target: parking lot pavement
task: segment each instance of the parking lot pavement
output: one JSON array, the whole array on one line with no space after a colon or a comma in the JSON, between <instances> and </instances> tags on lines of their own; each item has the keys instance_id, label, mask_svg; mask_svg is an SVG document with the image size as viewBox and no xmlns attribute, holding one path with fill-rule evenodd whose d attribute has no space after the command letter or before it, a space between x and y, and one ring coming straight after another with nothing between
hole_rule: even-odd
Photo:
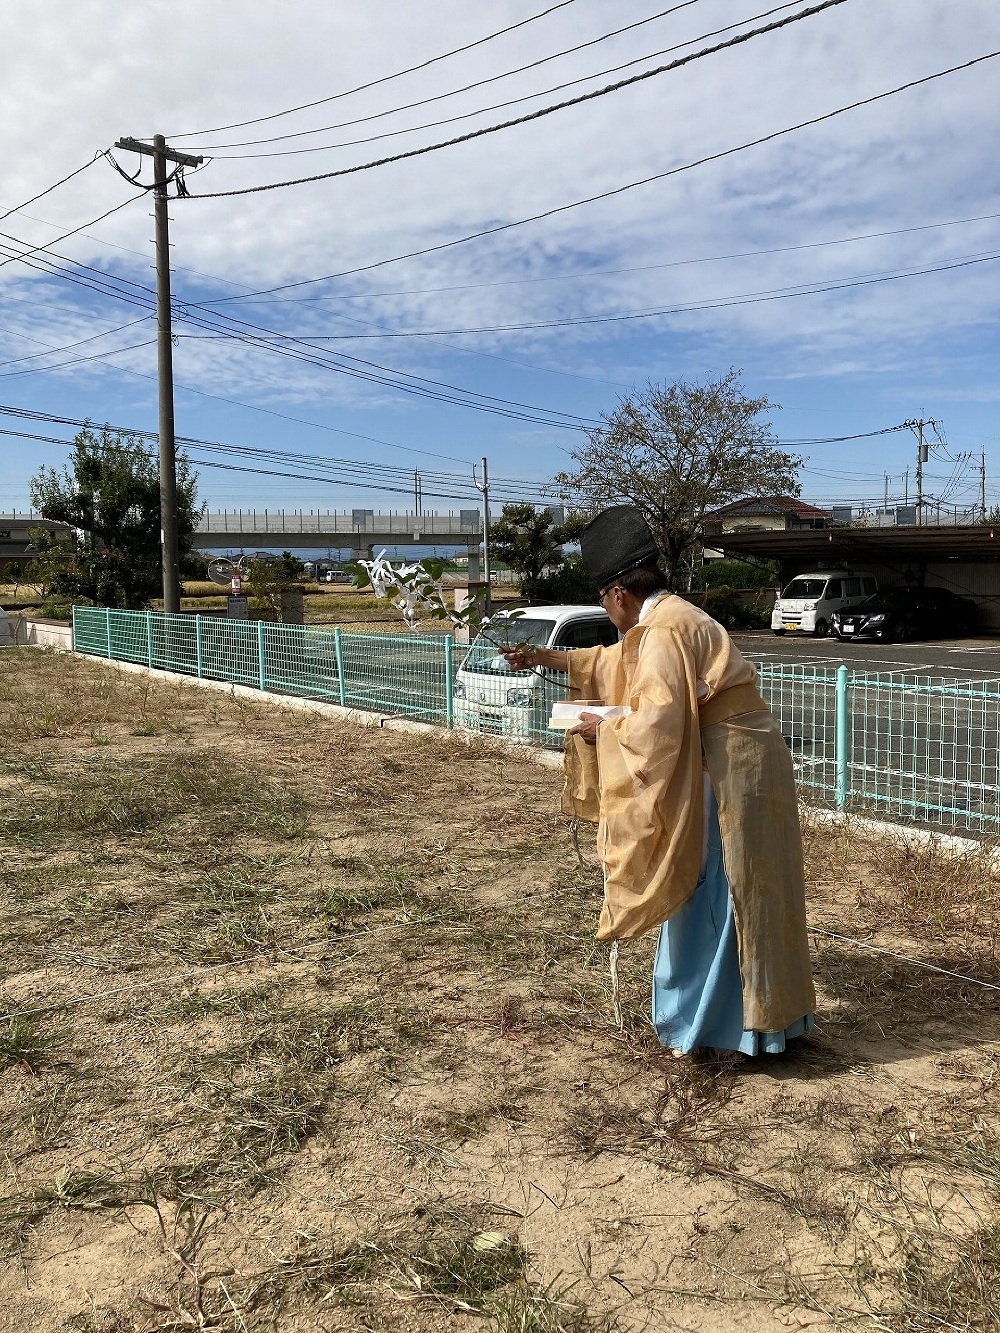
<instances>
[{"instance_id":1,"label":"parking lot pavement","mask_svg":"<svg viewBox=\"0 0 1000 1333\"><path fill-rule=\"evenodd\" d=\"M809 635L779 637L767 632L733 634L733 639L745 657L762 664L845 665L856 671L907 673L929 676L941 676L958 680L984 680L1000 678L1000 638L977 637L968 639L942 640L889 644L878 644L864 641L842 642L833 638L817 639Z\"/></svg>"}]
</instances>

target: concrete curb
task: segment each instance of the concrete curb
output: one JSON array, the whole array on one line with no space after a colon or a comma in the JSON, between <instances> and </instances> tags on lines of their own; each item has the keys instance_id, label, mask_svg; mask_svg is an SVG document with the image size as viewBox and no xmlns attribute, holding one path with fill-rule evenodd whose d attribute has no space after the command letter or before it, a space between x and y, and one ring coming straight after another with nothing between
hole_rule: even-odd
<instances>
[{"instance_id":1,"label":"concrete curb","mask_svg":"<svg viewBox=\"0 0 1000 1333\"><path fill-rule=\"evenodd\" d=\"M944 854L956 857L986 855L987 867L992 874L1000 873L1000 848L989 848L986 843L974 837L940 832L901 824L852 813L801 804L809 821L820 824L839 826L882 836L903 847L930 846Z\"/></svg>"},{"instance_id":2,"label":"concrete curb","mask_svg":"<svg viewBox=\"0 0 1000 1333\"><path fill-rule=\"evenodd\" d=\"M484 746L512 756L516 755L546 768L562 769L563 753L510 742L498 737L478 735L396 716L363 711L321 701L259 690L255 687L210 680L88 654L77 654L94 662L180 686L207 689L260 704L326 716L371 729L385 729L418 735L437 735L468 746ZM974 837L943 833L806 804L800 801L800 807L806 819L823 824L842 825L885 837L902 846L930 846L955 857L983 855L984 843ZM987 853L989 872L1000 875L1000 847Z\"/></svg>"}]
</instances>

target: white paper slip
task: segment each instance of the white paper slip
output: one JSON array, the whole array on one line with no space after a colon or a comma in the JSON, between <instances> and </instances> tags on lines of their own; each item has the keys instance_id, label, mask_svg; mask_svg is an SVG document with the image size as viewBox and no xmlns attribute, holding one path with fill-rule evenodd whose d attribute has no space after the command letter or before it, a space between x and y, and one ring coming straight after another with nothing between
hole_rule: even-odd
<instances>
[{"instance_id":1,"label":"white paper slip","mask_svg":"<svg viewBox=\"0 0 1000 1333\"><path fill-rule=\"evenodd\" d=\"M585 702L556 701L552 707L552 714L548 722L549 729L570 729L578 724L583 713L590 713L605 719L622 717L633 711L625 706L612 706Z\"/></svg>"}]
</instances>

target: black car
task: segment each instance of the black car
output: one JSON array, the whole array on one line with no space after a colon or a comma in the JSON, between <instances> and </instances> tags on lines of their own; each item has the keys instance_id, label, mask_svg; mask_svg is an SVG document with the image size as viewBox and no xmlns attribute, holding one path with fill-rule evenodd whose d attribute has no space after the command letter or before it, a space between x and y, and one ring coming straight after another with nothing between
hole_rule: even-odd
<instances>
[{"instance_id":1,"label":"black car","mask_svg":"<svg viewBox=\"0 0 1000 1333\"><path fill-rule=\"evenodd\" d=\"M853 608L835 612L832 617L833 634L841 640L869 636L880 643L911 638L964 636L975 632L977 620L976 606L972 601L942 588L899 587L885 588Z\"/></svg>"}]
</instances>

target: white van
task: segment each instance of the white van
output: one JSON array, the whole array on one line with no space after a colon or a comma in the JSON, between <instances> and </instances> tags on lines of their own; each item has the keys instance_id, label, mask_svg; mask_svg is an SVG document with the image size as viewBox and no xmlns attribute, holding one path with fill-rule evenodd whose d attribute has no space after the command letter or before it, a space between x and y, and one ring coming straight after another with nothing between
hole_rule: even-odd
<instances>
[{"instance_id":1,"label":"white van","mask_svg":"<svg viewBox=\"0 0 1000 1333\"><path fill-rule=\"evenodd\" d=\"M540 669L513 671L499 650L501 645L527 644L536 647L567 649L610 645L618 642L618 632L602 609L595 605L552 605L525 608L517 613L500 612L484 623L456 675L453 697L455 726L469 731L510 738L521 743L550 743L562 748L562 735L548 732L547 723L553 701L566 698L566 675Z\"/></svg>"},{"instance_id":2,"label":"white van","mask_svg":"<svg viewBox=\"0 0 1000 1333\"><path fill-rule=\"evenodd\" d=\"M830 631L832 614L836 611L853 607L877 591L877 581L872 575L858 575L846 569L821 571L797 575L784 589L776 601L772 612L771 629L777 635L792 632L810 633L818 637L825 637Z\"/></svg>"}]
</instances>

